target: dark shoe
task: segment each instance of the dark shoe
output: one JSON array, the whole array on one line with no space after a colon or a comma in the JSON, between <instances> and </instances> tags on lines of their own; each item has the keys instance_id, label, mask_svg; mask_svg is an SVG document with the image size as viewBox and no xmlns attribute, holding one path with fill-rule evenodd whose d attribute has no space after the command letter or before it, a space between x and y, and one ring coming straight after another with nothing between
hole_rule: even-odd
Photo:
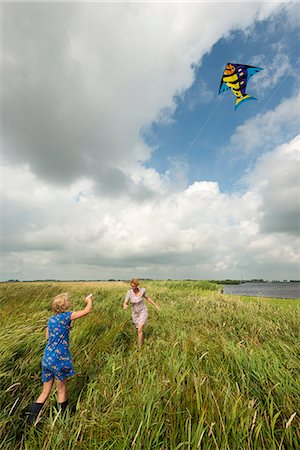
<instances>
[{"instance_id":1,"label":"dark shoe","mask_svg":"<svg viewBox=\"0 0 300 450\"><path fill-rule=\"evenodd\" d=\"M45 403L41 403L33 402L31 406L30 411L26 413L27 419L26 419L28 424L33 424L36 420L44 404Z\"/></svg>"},{"instance_id":2,"label":"dark shoe","mask_svg":"<svg viewBox=\"0 0 300 450\"><path fill-rule=\"evenodd\" d=\"M68 406L68 400L67 400L63 402L58 404L59 406L59 408L63 414L65 412Z\"/></svg>"}]
</instances>

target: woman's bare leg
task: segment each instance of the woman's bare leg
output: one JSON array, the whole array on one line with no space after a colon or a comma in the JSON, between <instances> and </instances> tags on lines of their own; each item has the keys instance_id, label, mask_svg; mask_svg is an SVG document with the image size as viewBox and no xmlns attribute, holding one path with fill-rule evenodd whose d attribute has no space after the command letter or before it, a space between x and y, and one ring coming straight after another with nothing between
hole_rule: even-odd
<instances>
[{"instance_id":1,"label":"woman's bare leg","mask_svg":"<svg viewBox=\"0 0 300 450\"><path fill-rule=\"evenodd\" d=\"M138 348L140 352L143 344L143 326L144 326L143 324L139 324L138 327Z\"/></svg>"}]
</instances>

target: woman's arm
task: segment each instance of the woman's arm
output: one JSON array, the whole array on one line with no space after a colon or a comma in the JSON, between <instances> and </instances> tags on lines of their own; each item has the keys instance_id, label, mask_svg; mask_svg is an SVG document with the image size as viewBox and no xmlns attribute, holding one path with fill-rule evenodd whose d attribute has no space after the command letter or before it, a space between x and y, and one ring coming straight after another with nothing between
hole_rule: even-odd
<instances>
[{"instance_id":1,"label":"woman's arm","mask_svg":"<svg viewBox=\"0 0 300 450\"><path fill-rule=\"evenodd\" d=\"M93 295L91 294L85 298L86 306L83 310L72 312L71 316L70 317L71 321L74 320L78 319L85 316L90 313L90 312L92 309L92 303Z\"/></svg>"},{"instance_id":2,"label":"woman's arm","mask_svg":"<svg viewBox=\"0 0 300 450\"><path fill-rule=\"evenodd\" d=\"M128 308L129 298L129 294L127 293L124 300L123 305L123 309L127 309Z\"/></svg>"},{"instance_id":3,"label":"woman's arm","mask_svg":"<svg viewBox=\"0 0 300 450\"><path fill-rule=\"evenodd\" d=\"M48 325L45 330L45 335L47 342L49 339L49 334Z\"/></svg>"},{"instance_id":4,"label":"woman's arm","mask_svg":"<svg viewBox=\"0 0 300 450\"><path fill-rule=\"evenodd\" d=\"M151 303L154 307L155 305L155 307L159 312L160 310L160 306L157 304L155 302L152 298L147 295L145 298L148 299L146 300L150 302L148 303Z\"/></svg>"}]
</instances>

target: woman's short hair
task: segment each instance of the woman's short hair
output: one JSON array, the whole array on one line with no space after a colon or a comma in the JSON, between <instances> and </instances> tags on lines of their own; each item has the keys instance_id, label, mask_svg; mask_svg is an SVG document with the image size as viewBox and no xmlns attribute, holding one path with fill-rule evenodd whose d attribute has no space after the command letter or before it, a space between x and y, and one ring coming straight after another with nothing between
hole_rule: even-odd
<instances>
[{"instance_id":1,"label":"woman's short hair","mask_svg":"<svg viewBox=\"0 0 300 450\"><path fill-rule=\"evenodd\" d=\"M130 284L132 284L139 285L140 283L138 278L133 278L132 280L131 278Z\"/></svg>"},{"instance_id":2,"label":"woman's short hair","mask_svg":"<svg viewBox=\"0 0 300 450\"><path fill-rule=\"evenodd\" d=\"M69 294L67 293L63 293L61 294L60 294L55 297L54 298L52 302L52 308L55 313L59 313L63 312L67 310L69 306Z\"/></svg>"}]
</instances>

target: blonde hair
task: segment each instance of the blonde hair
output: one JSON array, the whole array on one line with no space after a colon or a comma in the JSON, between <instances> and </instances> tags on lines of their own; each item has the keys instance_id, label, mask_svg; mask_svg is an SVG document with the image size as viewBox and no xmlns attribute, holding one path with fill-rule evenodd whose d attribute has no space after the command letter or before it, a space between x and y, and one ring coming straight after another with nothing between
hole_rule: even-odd
<instances>
[{"instance_id":1,"label":"blonde hair","mask_svg":"<svg viewBox=\"0 0 300 450\"><path fill-rule=\"evenodd\" d=\"M65 311L69 308L69 294L67 293L64 293L60 294L55 297L54 298L52 302L52 308L55 313L61 313Z\"/></svg>"},{"instance_id":2,"label":"blonde hair","mask_svg":"<svg viewBox=\"0 0 300 450\"><path fill-rule=\"evenodd\" d=\"M138 278L133 278L132 280L131 278L130 284L132 284L139 285L140 283Z\"/></svg>"}]
</instances>

